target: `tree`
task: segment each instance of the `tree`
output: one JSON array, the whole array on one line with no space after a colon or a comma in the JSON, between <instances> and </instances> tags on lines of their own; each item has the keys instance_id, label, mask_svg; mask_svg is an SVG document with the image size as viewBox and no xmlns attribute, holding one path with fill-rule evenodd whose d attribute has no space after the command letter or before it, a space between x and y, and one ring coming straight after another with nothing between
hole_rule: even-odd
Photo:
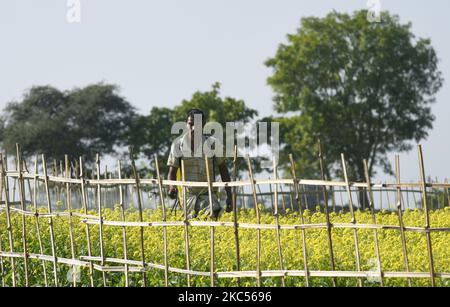
<instances>
[{"instance_id":1,"label":"tree","mask_svg":"<svg viewBox=\"0 0 450 307\"><path fill-rule=\"evenodd\" d=\"M36 86L26 92L22 101L9 103L3 113L1 123L1 138L3 148L10 152L15 152L15 144L20 143L24 157L29 158L37 154L45 154L48 160L56 159L62 160L65 154L69 154L73 160L84 155L86 162L93 162L96 153L105 154L114 154L117 146L121 146L125 144L128 131L135 116L134 108L123 98L118 93L118 88L114 85L99 83L80 89L64 92L50 86Z\"/></svg>"},{"instance_id":2,"label":"tree","mask_svg":"<svg viewBox=\"0 0 450 307\"><path fill-rule=\"evenodd\" d=\"M128 136L133 123L137 117L135 108L126 99L119 95L119 89L117 85L103 84L95 84L79 89L75 89L68 93L67 117L70 131L74 134L77 144L80 148L79 154L83 154L87 157L95 157L95 153L108 154L115 154L118 148L124 146L128 146Z\"/></svg>"},{"instance_id":3,"label":"tree","mask_svg":"<svg viewBox=\"0 0 450 307\"><path fill-rule=\"evenodd\" d=\"M433 125L434 117L430 108L443 81L438 66L438 59L429 39L416 38L411 31L411 24L401 24L398 17L383 11L381 24L367 22L367 11L359 11L351 15L333 12L322 18L311 17L303 18L297 33L288 35L288 43L280 45L275 56L264 63L274 70L267 83L275 90L274 109L281 114L291 112L292 116L281 120L281 139L285 150L291 151L302 164L309 176L318 170L316 144L319 137L325 146L327 157L326 161L328 172L334 175L339 168L340 154L345 153L348 160L349 174L353 180L364 180L363 158L368 161L370 175L374 174L375 167L380 166L387 172L392 172L386 155L394 150L401 152L411 150L411 141L419 141L426 138Z\"/></svg>"},{"instance_id":4,"label":"tree","mask_svg":"<svg viewBox=\"0 0 450 307\"><path fill-rule=\"evenodd\" d=\"M194 93L190 100L183 100L180 105L179 105L174 108L175 114L175 119L178 121L186 121L186 114L189 109L196 108L203 110L208 121L212 121L220 123L224 127L227 122L235 122L239 121L244 122L248 122L255 117L259 113L255 110L247 107L244 101L229 97L221 98L220 95L220 83L214 83L210 91L202 92L198 91Z\"/></svg>"},{"instance_id":5,"label":"tree","mask_svg":"<svg viewBox=\"0 0 450 307\"><path fill-rule=\"evenodd\" d=\"M130 130L129 143L133 145L136 156L150 162L143 167L139 168L142 176L144 177L148 175L148 170L155 172L154 157L155 154L158 158L158 162L161 173L165 173L167 171L166 162L169 152L172 140L171 127L174 121L174 113L172 109L164 107L153 107L151 110L149 115L140 115L134 121Z\"/></svg>"}]
</instances>

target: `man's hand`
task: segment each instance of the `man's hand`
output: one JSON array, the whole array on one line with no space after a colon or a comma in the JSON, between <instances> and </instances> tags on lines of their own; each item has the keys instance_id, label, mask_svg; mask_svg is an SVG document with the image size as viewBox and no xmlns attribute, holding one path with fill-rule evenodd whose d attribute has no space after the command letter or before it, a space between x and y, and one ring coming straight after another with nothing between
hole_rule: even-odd
<instances>
[{"instance_id":1,"label":"man's hand","mask_svg":"<svg viewBox=\"0 0 450 307\"><path fill-rule=\"evenodd\" d=\"M176 181L177 168L172 166L170 166L168 176L168 180ZM171 199L176 199L178 190L176 186L174 186L170 185L168 190L168 194Z\"/></svg>"},{"instance_id":2,"label":"man's hand","mask_svg":"<svg viewBox=\"0 0 450 307\"><path fill-rule=\"evenodd\" d=\"M176 199L178 190L177 189L175 186L170 186L169 189L168 194L171 199Z\"/></svg>"}]
</instances>

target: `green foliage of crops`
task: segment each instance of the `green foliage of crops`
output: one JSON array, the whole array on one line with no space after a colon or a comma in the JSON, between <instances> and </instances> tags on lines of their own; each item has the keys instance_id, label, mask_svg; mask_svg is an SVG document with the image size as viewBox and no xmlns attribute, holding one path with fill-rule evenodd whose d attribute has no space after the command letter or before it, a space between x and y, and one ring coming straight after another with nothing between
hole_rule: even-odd
<instances>
[{"instance_id":1,"label":"green foliage of crops","mask_svg":"<svg viewBox=\"0 0 450 307\"><path fill-rule=\"evenodd\" d=\"M326 229L307 229L306 234L308 265L310 270L330 270L330 260ZM189 227L191 270L209 272L210 252L210 227ZM400 232L395 230L379 230L379 238L383 271L404 271ZM215 233L216 271L235 271L236 261L234 231L233 227L217 227ZM352 229L336 229L331 230L337 270L356 271L355 249ZM285 270L303 270L302 236L300 230L280 230ZM407 232L406 236L410 267L410 271L425 272L429 271L426 237L423 233ZM148 263L164 264L163 227L145 227L144 232L145 258ZM436 272L450 272L450 232L432 232L431 235ZM167 227L169 263L170 267L185 268L184 227ZM241 270L256 270L256 230L239 228ZM262 230L261 270L279 270L279 262L275 230ZM373 229L359 229L358 234L362 270L377 270ZM53 218L57 255L66 258L71 258L68 217L63 217ZM104 226L104 235L105 257L123 258L123 246L122 227ZM73 218L73 230L75 242L76 256L88 255L85 224L78 218ZM138 227L127 227L128 259L140 260L140 231ZM39 254L39 245L34 217L26 217L27 235L29 252ZM450 208L430 212L431 227L450 227ZM30 285L44 285L42 260L31 259L30 264ZM23 251L22 238L22 216L12 213L12 218L15 252ZM40 218L40 227L45 255L52 255L48 218ZM420 211L405 211L404 216L405 226L424 226L424 213ZM147 274L149 286L164 286L164 270L150 269ZM0 230L2 250L9 250L9 245L5 211L0 213ZM94 256L100 256L99 225L89 225ZM398 225L398 217L395 213L381 212L377 214L377 223L388 225ZM71 286L69 271L70 266L58 264L59 285ZM325 213L305 211L304 214L305 222L310 224L323 223L326 217ZM125 281L124 273L107 273L107 286L123 286ZM280 225L299 224L299 214L294 211L280 217ZM183 274L169 273L169 283L173 286L186 286L186 278ZM331 223L349 223L352 219L350 213L331 213ZM12 273L10 259L3 257L4 277L7 285L12 285ZM16 258L16 268L18 285L24 285L23 259ZM239 214L239 223L256 223L253 211L241 212ZM144 211L144 221L161 221L161 211ZM331 278L317 278L309 278L312 286L332 286ZM407 286L406 278L385 278L385 284L389 286ZM192 286L209 286L210 281L209 277L192 276ZM287 286L302 286L306 283L304 277L286 277ZM369 212L356 212L357 223L371 224L371 216ZM104 211L105 219L121 221L120 209ZM89 286L88 268L82 268L78 285ZM131 286L142 286L142 273L130 273ZM262 278L262 285L267 286L281 286L281 278ZM345 278L337 278L338 286L356 286L356 279ZM220 286L236 286L236 279L222 278L215 283ZM274 224L276 219L269 213L262 213L261 224ZM127 221L138 221L139 212L129 209L126 213ZM49 284L54 285L52 263L47 261L46 266ZM412 280L414 286L426 286L430 284L429 278ZM257 281L253 278L241 278L243 286L255 286ZM102 286L102 273L94 272L95 285ZM364 286L380 286L379 282L375 279L364 280ZM450 281L436 277L437 286L450 286ZM224 214L220 221L233 221L232 214ZM170 216L168 220L183 220L179 213L178 216ZM205 220L205 216L198 219Z\"/></svg>"}]
</instances>

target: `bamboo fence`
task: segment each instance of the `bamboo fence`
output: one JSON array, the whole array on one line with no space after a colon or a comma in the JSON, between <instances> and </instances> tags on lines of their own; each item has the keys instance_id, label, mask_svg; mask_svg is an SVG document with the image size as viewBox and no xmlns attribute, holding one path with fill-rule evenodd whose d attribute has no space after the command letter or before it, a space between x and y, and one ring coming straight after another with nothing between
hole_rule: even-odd
<instances>
[{"instance_id":1,"label":"bamboo fence","mask_svg":"<svg viewBox=\"0 0 450 307\"><path fill-rule=\"evenodd\" d=\"M60 164L59 173L56 162L50 175L44 155L35 159L34 171L30 171L21 157L18 145L13 170L8 170L7 156L0 154L0 211L5 213L7 228L0 231L0 265L2 286L16 286L18 278L24 281L24 286L29 286L29 260L42 261L45 286L59 285L58 266L62 264L71 268L82 267L89 270L90 280L89 286L94 286L93 275L95 271L101 272L104 286L108 285L108 273L119 272L124 274L126 287L130 285L130 274L141 274L143 285L147 287L146 276L148 270L164 270L164 285L169 286L171 274L184 274L190 287L192 275L210 277L210 286L215 286L219 278L234 278L240 286L240 278L254 278L260 287L263 278L280 277L283 287L287 277L304 277L306 287L312 277L330 278L335 287L337 278L354 278L358 286L363 286L363 279L378 278L382 287L385 278L405 278L411 287L412 279L429 279L432 286L436 286L436 279L450 279L450 272L436 272L434 267L432 233L441 232L450 233L450 228L431 228L429 217L430 205L429 189L442 189L445 205L449 205L448 192L450 183L426 183L425 169L423 161L422 148L418 146L420 183L401 183L399 160L396 156L396 182L387 184L372 184L366 160L364 164L366 172L365 182L351 182L348 177L346 159L342 154L343 181L327 181L324 174L321 148L319 154L322 175L320 180L298 179L294 159L290 156L291 178L279 178L276 161L273 163L273 179L255 179L249 158L247 158L249 180L237 180L235 167L233 174L234 182L215 182L208 176L208 182L193 182L162 180L157 159L155 165L157 175L155 179L140 179L131 154L132 178L122 178L121 161L118 161L117 178L112 178L112 173L101 174L100 159L97 155L95 177L87 178L81 157L75 176L71 176L73 168L66 157L64 165ZM211 211L213 188L233 188L233 222L227 222L211 219L207 221L189 220L185 211L183 221L168 221L166 186L181 186L184 194L187 187L207 187ZM382 271L378 234L385 230L393 230L401 234L404 271ZM220 227L234 228L236 253L236 271L217 271L215 265L215 230ZM333 229L351 229L354 241L356 266L354 271L336 271L336 260L334 256L332 235ZM210 229L210 256L209 271L198 271L191 269L189 233L194 227L206 227ZM307 230L322 229L327 231L327 246L330 256L330 271L311 270L308 264ZM303 267L293 270L286 269L281 246L280 230L298 231L302 234ZM421 233L426 237L428 268L427 272L414 272L409 269L407 241L405 236L407 232ZM374 191L394 191L396 195L395 203L399 225L387 225L376 223ZM405 208L402 192L408 189L420 190L424 222L424 227L409 227L404 225L402 212ZM146 260L144 244L144 229L148 227L162 227L164 242L164 263L151 263ZM373 230L378 267L377 271L361 271L358 230ZM240 270L239 233L240 229L251 229L256 232L255 243L256 265L255 270L247 271ZM167 232L170 227L184 228L185 268L170 266L168 255L168 241ZM266 270L261 267L261 230L276 230L278 264L278 270ZM325 223L309 224L303 220L303 212L307 207L307 191L321 195L327 219ZM249 186L256 216L256 223L239 223L237 211L237 190ZM162 221L144 221L143 214L142 188L156 188L162 213ZM105 255L103 232L104 227L118 227L122 229L123 258L110 258ZM57 217L68 219L71 258L60 257L57 253L53 221ZM262 224L260 217L262 208L258 204L258 186L267 185L271 187L272 208L275 224ZM337 209L334 188L346 194L351 220L346 223L330 223L330 212ZM73 217L80 218L86 231L87 255L77 254L73 236ZM140 231L140 260L130 260L127 251L127 230L131 227L137 227ZM131 186L136 194L139 221L127 221L124 200L124 192ZM108 220L103 215L104 191L113 191L111 200L120 206L121 220ZM356 220L355 211L364 208L359 198L354 206L354 197L362 190L367 196L366 209L371 210L372 224L361 224ZM298 208L300 215L299 223L294 225L282 225L279 218L287 203ZM36 227L40 250L39 254L28 252L27 227ZM20 250L14 242L11 219L13 214L21 216L22 241ZM44 222L49 222L51 254L44 254L40 226ZM99 227L100 255L93 255L91 232L93 224ZM83 213L73 211L70 191L80 191ZM65 203L65 210L56 210L51 195L51 189L63 191L65 186L65 198L56 192L57 199ZM38 211L39 185L44 187L47 212ZM12 285L5 284L5 261L9 261L12 272ZM92 214L88 204L90 190L94 190L91 196L95 198L95 207L97 214ZM18 258L23 266L23 276L16 276ZM35 224L27 224L25 217L34 217ZM245 210L251 208L242 201L240 206ZM46 263L51 263L53 272L49 272ZM288 187L289 192L282 193L282 186ZM72 286L77 286L77 282L73 276ZM39 163L43 172L38 173ZM287 193L289 202L283 199ZM316 187L315 192L307 187ZM18 201L14 200L18 191ZM280 195L282 199L281 207L279 201ZM341 208L345 206L341 200Z\"/></svg>"}]
</instances>

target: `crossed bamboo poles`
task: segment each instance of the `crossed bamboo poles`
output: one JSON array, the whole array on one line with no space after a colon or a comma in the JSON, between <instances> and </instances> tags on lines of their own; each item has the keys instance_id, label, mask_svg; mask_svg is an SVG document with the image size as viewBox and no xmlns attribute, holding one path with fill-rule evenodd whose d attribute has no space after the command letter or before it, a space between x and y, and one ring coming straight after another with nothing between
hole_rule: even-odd
<instances>
[{"instance_id":1,"label":"crossed bamboo poles","mask_svg":"<svg viewBox=\"0 0 450 307\"><path fill-rule=\"evenodd\" d=\"M42 262L45 285L59 285L58 274L58 264L69 265L74 272L78 266L89 268L90 286L97 286L94 281L94 275L101 272L102 286L108 286L107 273L112 271L124 273L126 286L130 285L130 273L141 273L142 286L147 286L148 282L146 272L150 269L164 270L164 285L168 287L171 273L181 273L186 275L187 283L190 287L192 276L209 276L211 286L215 286L218 278L234 278L239 286L243 277L254 277L258 286L263 285L263 277L278 276L283 287L290 276L304 277L305 285L309 286L311 277L329 277L335 287L339 277L354 277L358 286L363 286L364 278L376 276L380 279L380 284L384 286L384 278L393 277L405 278L411 287L413 278L425 278L424 272L410 272L405 232L411 231L423 233L426 237L429 267L428 276L432 286L435 286L435 277L450 278L450 273L435 273L431 236L431 232L450 232L447 228L432 228L430 224L427 188L444 188L448 194L449 184L426 184L422 148L418 146L419 164L421 182L414 184L401 184L399 158L396 156L396 184L385 185L396 189L396 203L399 226L377 224L374 205L373 188L368 172L367 161L363 161L366 177L365 183L353 183L349 181L345 156L341 156L344 181L340 182L327 181L324 171L324 163L321 145L319 143L318 157L321 173L321 180L303 180L297 178L295 162L293 156L289 155L291 175L292 179L279 179L277 161L273 160L273 179L265 180L255 180L250 157L246 158L249 180L238 182L236 169L237 151L235 147L233 163L234 182L213 182L209 175L208 158L204 158L208 182L186 182L184 176L181 182L161 179L157 157L154 158L157 179L141 179L131 152L130 156L133 178L122 179L122 163L118 160L117 179L101 178L100 157L96 156L96 178L87 178L83 160L78 161L76 179L71 176L73 167L65 156L65 168L63 176L51 175L47 173L48 166L44 156L40 157L43 174L38 174L38 157L35 158L34 173L30 173L21 156L19 144L16 148L15 170L9 172L6 156L0 155L0 168L1 176L0 185L2 205L0 209L6 213L9 251L3 251L2 236L0 234L0 268L3 273L5 257L10 262L12 273L12 285L17 286L17 259L22 259L24 286L29 286L29 264L31 259L37 259ZM167 221L166 202L164 188L168 185L182 186L184 200L187 187L207 187L211 213L213 188L222 187L231 187L235 191L239 187L250 186L256 220L255 224L239 223L235 192L233 198L233 222L207 221L191 221L187 219L187 212L184 212L184 220L180 222ZM378 232L385 229L392 229L400 231L405 272L383 272L378 239ZM352 228L354 240L356 271L349 272L335 271L336 266L332 238L332 228ZM191 269L189 231L193 227L210 227L210 272L200 272ZM236 258L235 271L229 272L216 271L215 232L216 227L233 227L234 231ZM331 271L316 271L309 269L308 260L307 232L311 229L326 229ZM401 192L404 187L420 187L424 212L424 227L408 227L403 224ZM304 186L315 185L322 188L326 219L326 223L316 224L306 224L303 218L304 203L301 194L305 195ZM303 270L286 270L283 256L281 238L281 230L297 230L301 232L301 248L303 260ZM351 221L347 224L332 224L329 215L328 192L333 187L345 188L349 202ZM146 262L144 231L145 227L163 227L164 247L164 265ZM374 233L375 250L377 258L377 272L365 272L361 270L358 229L372 229ZM184 227L185 258L186 268L174 268L169 265L167 227ZM239 238L239 229L254 229L256 233L256 264L255 271L242 271ZM293 190L294 196L290 202L295 204L299 211L299 225L279 225L279 198L278 189L288 184ZM144 222L143 217L143 205L141 187L148 185L157 186L161 202L162 222ZM279 270L265 271L261 269L261 250L262 230L275 230L279 266ZM68 217L71 258L58 258L53 223L53 218L59 216ZM119 191L119 205L121 212L121 221L109 221L104 219L103 214L101 190L109 186L117 186ZM103 227L122 227L124 259L108 258L105 254ZM261 209L257 197L257 188L265 184L274 189L274 203L272 207L275 223L270 225L261 224ZM372 225L358 225L353 207L352 188L365 189L368 199L368 206L372 216ZM123 186L135 186L140 221L135 222L127 221L123 193ZM85 225L86 235L87 255L77 257L77 248L73 236L73 216L82 218ZM67 212L54 212L50 192L50 183L65 184ZM140 232L139 238L141 261L130 260L127 251L127 227L139 227ZM34 226L38 235L40 254L30 254L28 249L26 216L34 216ZM11 213L19 213L22 218L22 250L15 252ZM51 244L51 255L44 255L40 224L40 219L48 219ZM74 212L71 206L70 190L74 186L79 186L82 196L83 214ZM37 194L39 182L44 184L48 212L44 213L37 210ZM93 256L91 232L90 228L95 225L99 226L100 256ZM96 197L97 215L90 215L87 191L87 187L96 187ZM10 184L11 179L18 181L20 209L14 207L11 201ZM48 277L47 262L53 263L52 278ZM76 274L72 274L72 285L77 286ZM28 211L27 203L33 203L33 210ZM30 201L26 201L26 190L28 186ZM124 265L111 267L110 263ZM4 273L1 285L5 285Z\"/></svg>"}]
</instances>

